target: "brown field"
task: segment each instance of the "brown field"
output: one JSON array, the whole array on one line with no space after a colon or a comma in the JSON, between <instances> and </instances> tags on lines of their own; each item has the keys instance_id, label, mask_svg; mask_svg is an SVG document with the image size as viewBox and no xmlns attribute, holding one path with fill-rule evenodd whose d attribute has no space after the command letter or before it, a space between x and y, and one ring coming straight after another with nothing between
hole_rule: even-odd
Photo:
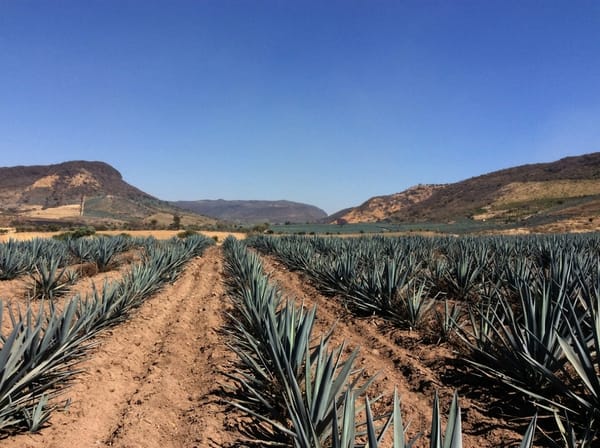
<instances>
[{"instance_id":1,"label":"brown field","mask_svg":"<svg viewBox=\"0 0 600 448\"><path fill-rule=\"evenodd\" d=\"M499 207L511 203L531 201L539 199L566 198L570 198L596 195L600 194L600 181L596 180L579 180L560 180L540 182L516 182L510 183L501 188L498 198L493 205Z\"/></svg>"},{"instance_id":2,"label":"brown field","mask_svg":"<svg viewBox=\"0 0 600 448\"><path fill-rule=\"evenodd\" d=\"M78 218L80 215L80 204L72 204L50 208L43 208L41 205L29 207L22 214L22 216L34 218L54 219L59 220L63 219Z\"/></svg>"}]
</instances>

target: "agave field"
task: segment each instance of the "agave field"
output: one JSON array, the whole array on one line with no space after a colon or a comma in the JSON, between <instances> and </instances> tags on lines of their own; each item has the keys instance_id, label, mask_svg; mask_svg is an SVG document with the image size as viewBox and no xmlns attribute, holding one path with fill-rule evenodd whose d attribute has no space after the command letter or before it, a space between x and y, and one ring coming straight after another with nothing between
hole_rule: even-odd
<instances>
[{"instance_id":1,"label":"agave field","mask_svg":"<svg viewBox=\"0 0 600 448\"><path fill-rule=\"evenodd\" d=\"M60 446L61 439L50 436L62 425L80 425L79 433L95 432L79 414L93 414L93 403L78 412L65 412L71 390L86 384L86 369L96 369L96 384L85 386L106 396L119 395L111 378L119 376L120 351L148 359L130 381L135 383L108 428L99 428L86 446L275 446L304 447L437 447L490 446L597 447L600 412L600 237L593 235L461 237L371 237L349 238L260 235L241 241L229 238L219 247L211 247L213 240L199 236L163 241L122 237L10 242L0 245L0 283L21 282L19 296L2 303L2 330L0 356L0 433L8 446ZM166 306L165 323L152 343L117 328L152 327L154 318ZM118 271L113 280L74 295L82 281L83 266L93 267L93 277ZM113 338L126 342L110 353L110 368L92 359ZM147 389L155 377L185 358L191 363L179 372L170 372L152 389ZM181 415L164 424L181 401ZM23 432L39 432L39 439L23 439ZM127 265L120 264L123 254L132 254ZM126 437L140 427L138 439ZM182 294L190 300L174 302ZM183 281L185 292L175 292Z\"/></svg>"},{"instance_id":2,"label":"agave field","mask_svg":"<svg viewBox=\"0 0 600 448\"><path fill-rule=\"evenodd\" d=\"M124 320L132 310L178 275L187 260L202 253L212 240L202 237L195 237L180 241L176 240L161 244L152 239L140 240L118 237L60 241L39 239L28 242L9 241L0 247L0 274L3 279L12 279L26 273L29 278L28 300L24 303L10 304L0 303L0 323L2 327L0 358L0 433L5 434L24 429L35 432L48 420L51 414L60 404L57 398L78 372L76 366L91 348L93 337L99 332ZM68 286L77 276L77 270L68 271L68 265L84 261L93 262L99 271L107 271L114 256L135 246L142 251L141 261L131 267L119 281L104 284L101 290L94 289L86 296L76 296L57 306L56 299L67 292Z\"/></svg>"},{"instance_id":3,"label":"agave field","mask_svg":"<svg viewBox=\"0 0 600 448\"><path fill-rule=\"evenodd\" d=\"M258 237L248 243L264 253L273 254L292 270L301 271L322 294L341 300L348 311L357 316L378 315L395 327L419 331L428 338L452 344L467 368L463 378L466 385L488 382L501 399L520 403L515 416L528 412L545 416L541 429L557 446L592 446L596 438L600 414L599 349L600 315L600 241L597 236L580 236L455 238L367 238L353 239L288 237L284 238Z\"/></svg>"}]
</instances>

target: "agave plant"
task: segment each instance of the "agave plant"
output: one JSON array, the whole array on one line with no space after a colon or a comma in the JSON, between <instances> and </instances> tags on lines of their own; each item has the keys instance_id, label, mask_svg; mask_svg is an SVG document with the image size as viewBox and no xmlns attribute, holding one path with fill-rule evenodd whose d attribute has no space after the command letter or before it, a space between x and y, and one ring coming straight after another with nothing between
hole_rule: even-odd
<instances>
[{"instance_id":1,"label":"agave plant","mask_svg":"<svg viewBox=\"0 0 600 448\"><path fill-rule=\"evenodd\" d=\"M27 265L24 255L15 241L9 240L8 242L0 245L0 280L9 280L17 277L23 273L26 269Z\"/></svg>"},{"instance_id":2,"label":"agave plant","mask_svg":"<svg viewBox=\"0 0 600 448\"><path fill-rule=\"evenodd\" d=\"M86 327L88 316L77 317L78 300L73 299L61 313L51 307L47 315L42 308L36 313L28 306L24 313L17 309L9 314L14 327L7 337L3 337L4 343L0 351L0 432L5 428L24 425L34 417L37 422L52 408L40 403L45 397L50 398L56 395L59 388L66 386L78 371L74 366L87 351L89 335L81 330Z\"/></svg>"},{"instance_id":3,"label":"agave plant","mask_svg":"<svg viewBox=\"0 0 600 448\"><path fill-rule=\"evenodd\" d=\"M25 408L22 410L25 423L30 433L37 433L49 419L54 408L48 405L48 395L42 395L38 402L31 409Z\"/></svg>"},{"instance_id":4,"label":"agave plant","mask_svg":"<svg viewBox=\"0 0 600 448\"><path fill-rule=\"evenodd\" d=\"M393 426L392 442L394 448L412 448L421 435L408 439L402 418L400 400L395 389L393 403L393 410L385 423L378 428L371 412L369 400L365 397L366 430L368 443L366 446L370 448L377 448L382 446L382 440L388 429ZM463 448L461 412L457 393L454 394L447 419L445 432L442 428L442 420L439 408L439 398L436 391L432 408L432 422L429 443L430 448ZM334 420L334 428L333 433L338 435L332 439L331 448L353 448L365 445L358 445L355 440L356 416L354 399L347 393L344 399L344 414L341 427L337 426L338 422ZM531 421L518 448L532 448L537 421L537 414Z\"/></svg>"},{"instance_id":5,"label":"agave plant","mask_svg":"<svg viewBox=\"0 0 600 448\"><path fill-rule=\"evenodd\" d=\"M471 317L471 333L463 338L472 349L472 365L485 374L519 391L550 396L560 383L554 376L562 371L566 361L561 343L561 337L568 337L568 320L564 319L563 309L570 303L567 295L562 293L557 297L552 296L553 287L543 282L540 290L535 284L522 285L519 292L520 306L517 313L506 297L499 293L477 307L469 310Z\"/></svg>"},{"instance_id":6,"label":"agave plant","mask_svg":"<svg viewBox=\"0 0 600 448\"><path fill-rule=\"evenodd\" d=\"M426 283L422 282L418 287L416 284L408 288L401 304L401 318L403 323L411 329L414 329L420 327L425 317L435 303L434 300L428 297L428 292L426 288Z\"/></svg>"},{"instance_id":7,"label":"agave plant","mask_svg":"<svg viewBox=\"0 0 600 448\"><path fill-rule=\"evenodd\" d=\"M588 289L581 299L587 312L583 320L578 318L578 314L573 303L569 303L569 312L565 317L569 330L569 335L564 337L559 336L558 341L567 360L574 370L583 387L582 390L568 388L563 385L562 391L572 402L571 410L576 411L580 416L580 420L600 422L600 283L592 289Z\"/></svg>"},{"instance_id":8,"label":"agave plant","mask_svg":"<svg viewBox=\"0 0 600 448\"><path fill-rule=\"evenodd\" d=\"M242 279L230 285L244 288L233 296L239 308L240 318L233 318L235 339L234 350L238 355L246 372L232 377L245 392L246 398L234 400L233 404L271 426L272 431L291 439L295 446L304 447L322 446L331 436L332 421L337 415L341 396L349 390L357 395L363 394L372 379L359 384L360 372L354 367L357 351L346 358L342 356L344 346L328 349L328 336L324 337L315 347L310 347L316 308L308 311L288 300L282 308L277 309L281 298L279 292L271 286L264 274L255 278ZM227 269L238 273L252 275L262 269L240 266L245 263L260 263L257 258L248 256L230 240L226 247L228 255ZM236 256L242 257L237 260L230 260Z\"/></svg>"},{"instance_id":9,"label":"agave plant","mask_svg":"<svg viewBox=\"0 0 600 448\"><path fill-rule=\"evenodd\" d=\"M557 410L554 415L556 424L560 434L561 440L551 440L551 446L557 448L592 448L597 442L597 438L598 430L596 426L597 422L592 418L575 425L571 423L568 412L563 412L562 416Z\"/></svg>"},{"instance_id":10,"label":"agave plant","mask_svg":"<svg viewBox=\"0 0 600 448\"><path fill-rule=\"evenodd\" d=\"M90 239L93 243L89 249L88 258L91 261L96 264L96 266L99 272L105 272L111 269L114 264L115 255L122 249L118 239L105 237Z\"/></svg>"},{"instance_id":11,"label":"agave plant","mask_svg":"<svg viewBox=\"0 0 600 448\"><path fill-rule=\"evenodd\" d=\"M454 394L446 427L446 431L442 439L441 420L439 410L439 399L437 391L434 398L430 444L430 448L462 448L462 429L460 408L458 402L458 397L457 393Z\"/></svg>"},{"instance_id":12,"label":"agave plant","mask_svg":"<svg viewBox=\"0 0 600 448\"><path fill-rule=\"evenodd\" d=\"M434 315L437 323L438 335L438 342L450 340L452 334L461 329L462 329L461 319L462 307L456 303L451 305L449 304L448 300L444 300L444 305L443 312L436 310Z\"/></svg>"},{"instance_id":13,"label":"agave plant","mask_svg":"<svg viewBox=\"0 0 600 448\"><path fill-rule=\"evenodd\" d=\"M68 290L69 283L65 276L66 267L60 268L60 259L52 257L47 260L43 260L35 265L35 272L31 274L30 291L32 297L40 299L53 299L65 294Z\"/></svg>"},{"instance_id":14,"label":"agave plant","mask_svg":"<svg viewBox=\"0 0 600 448\"><path fill-rule=\"evenodd\" d=\"M73 285L79 280L81 273L75 269L66 269L64 273L64 278L67 284L69 285Z\"/></svg>"},{"instance_id":15,"label":"agave plant","mask_svg":"<svg viewBox=\"0 0 600 448\"><path fill-rule=\"evenodd\" d=\"M83 238L71 238L66 240L66 244L70 253L76 262L83 263L91 260L91 251L92 247L89 239Z\"/></svg>"},{"instance_id":16,"label":"agave plant","mask_svg":"<svg viewBox=\"0 0 600 448\"><path fill-rule=\"evenodd\" d=\"M456 299L461 300L466 299L469 295L477 290L481 283L481 276L485 265L480 261L464 253L458 253L456 257L450 260L448 264L445 278L451 295Z\"/></svg>"}]
</instances>

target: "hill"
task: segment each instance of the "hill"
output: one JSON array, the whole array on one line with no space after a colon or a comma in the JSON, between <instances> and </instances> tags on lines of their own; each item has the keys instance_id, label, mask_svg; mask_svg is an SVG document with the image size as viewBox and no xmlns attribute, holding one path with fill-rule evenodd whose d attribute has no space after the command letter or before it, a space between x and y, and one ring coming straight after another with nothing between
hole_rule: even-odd
<instances>
[{"instance_id":1,"label":"hill","mask_svg":"<svg viewBox=\"0 0 600 448\"><path fill-rule=\"evenodd\" d=\"M371 222L382 221L407 223L412 222L447 222L464 220L489 221L500 223L512 223L528 227L543 226L559 229L558 223L579 222L591 222L597 217L600 210L600 152L580 156L568 157L554 162L524 165L497 171L447 185L421 185L396 194L371 198L360 206L330 217L331 222L341 219L351 222Z\"/></svg>"},{"instance_id":2,"label":"hill","mask_svg":"<svg viewBox=\"0 0 600 448\"><path fill-rule=\"evenodd\" d=\"M329 221L334 222L340 220L344 220L349 223L374 222L383 221L394 215L403 213L418 203L428 199L437 190L444 187L444 185L417 185L402 192L389 195L374 197L366 201L358 207L345 209L331 216Z\"/></svg>"},{"instance_id":3,"label":"hill","mask_svg":"<svg viewBox=\"0 0 600 448\"><path fill-rule=\"evenodd\" d=\"M173 215L180 214L182 224L195 224L200 225L213 224L215 220L189 213L184 213L179 209L146 193L124 181L120 172L104 162L92 161L71 161L52 165L0 167L0 219L5 226L10 222L21 224L52 223L65 223L118 225L128 223L166 225L173 221Z\"/></svg>"},{"instance_id":4,"label":"hill","mask_svg":"<svg viewBox=\"0 0 600 448\"><path fill-rule=\"evenodd\" d=\"M197 213L219 219L243 224L262 223L283 223L287 222L296 223L315 222L327 217L326 212L312 205L283 200L279 201L243 200L219 200L176 201L171 204Z\"/></svg>"}]
</instances>

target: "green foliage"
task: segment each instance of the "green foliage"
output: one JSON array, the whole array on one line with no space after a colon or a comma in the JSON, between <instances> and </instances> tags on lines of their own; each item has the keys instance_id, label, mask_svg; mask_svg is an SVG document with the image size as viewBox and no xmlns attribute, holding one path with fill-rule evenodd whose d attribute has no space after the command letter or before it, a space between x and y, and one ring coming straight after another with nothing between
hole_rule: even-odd
<instances>
[{"instance_id":1,"label":"green foliage","mask_svg":"<svg viewBox=\"0 0 600 448\"><path fill-rule=\"evenodd\" d=\"M30 275L31 278L29 292L32 297L38 299L47 299L51 300L65 294L68 290L69 283L65 276L66 268L60 268L60 260L57 258L51 258L46 260L43 259L34 266L35 272Z\"/></svg>"},{"instance_id":2,"label":"green foliage","mask_svg":"<svg viewBox=\"0 0 600 448\"><path fill-rule=\"evenodd\" d=\"M24 408L22 412L28 431L34 433L38 432L49 419L54 407L48 405L48 395L42 395L39 401L30 408L32 409Z\"/></svg>"},{"instance_id":3,"label":"green foliage","mask_svg":"<svg viewBox=\"0 0 600 448\"><path fill-rule=\"evenodd\" d=\"M181 216L178 214L173 214L173 220L171 224L169 226L170 229L174 229L177 230L181 228Z\"/></svg>"},{"instance_id":4,"label":"green foliage","mask_svg":"<svg viewBox=\"0 0 600 448\"><path fill-rule=\"evenodd\" d=\"M195 231L193 230L184 230L186 231L179 232L177 235L177 237L183 239L191 236L199 234Z\"/></svg>"},{"instance_id":5,"label":"green foliage","mask_svg":"<svg viewBox=\"0 0 600 448\"><path fill-rule=\"evenodd\" d=\"M96 233L96 229L91 226L83 226L85 227L80 227L69 231L58 234L53 236L54 239L61 240L76 239L85 237L93 235Z\"/></svg>"},{"instance_id":6,"label":"green foliage","mask_svg":"<svg viewBox=\"0 0 600 448\"><path fill-rule=\"evenodd\" d=\"M251 229L252 232L255 233L264 233L270 230L270 224L266 222L265 223L254 225Z\"/></svg>"},{"instance_id":7,"label":"green foliage","mask_svg":"<svg viewBox=\"0 0 600 448\"><path fill-rule=\"evenodd\" d=\"M10 240L7 243L0 245L0 280L9 280L17 277L25 271L29 264L25 253L21 249L20 245L16 241Z\"/></svg>"},{"instance_id":8,"label":"green foliage","mask_svg":"<svg viewBox=\"0 0 600 448\"><path fill-rule=\"evenodd\" d=\"M435 318L438 328L437 327L438 335L438 342L445 341L450 341L452 335L457 331L461 329L462 327L460 320L462 309L459 305L456 304L450 305L447 299L444 302L443 312L435 311Z\"/></svg>"}]
</instances>

